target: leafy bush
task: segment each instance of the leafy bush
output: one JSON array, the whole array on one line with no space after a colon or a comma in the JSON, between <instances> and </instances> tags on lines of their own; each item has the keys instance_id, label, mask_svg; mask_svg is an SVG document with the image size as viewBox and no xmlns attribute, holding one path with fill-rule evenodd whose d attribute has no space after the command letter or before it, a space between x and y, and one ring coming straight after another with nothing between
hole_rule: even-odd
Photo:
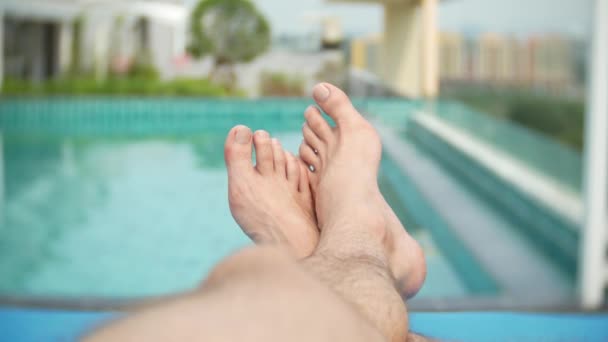
<instances>
[{"instance_id":1,"label":"leafy bush","mask_svg":"<svg viewBox=\"0 0 608 342\"><path fill-rule=\"evenodd\" d=\"M582 150L584 143L585 104L583 100L569 99L522 91L513 91L494 89L485 90L477 88L467 89L462 89L443 92L444 97L460 101L486 114L506 119L551 137L578 150Z\"/></svg>"},{"instance_id":2,"label":"leafy bush","mask_svg":"<svg viewBox=\"0 0 608 342\"><path fill-rule=\"evenodd\" d=\"M128 73L129 78L137 79L156 80L160 80L160 74L152 64L136 62L131 67Z\"/></svg>"},{"instance_id":3,"label":"leafy bush","mask_svg":"<svg viewBox=\"0 0 608 342\"><path fill-rule=\"evenodd\" d=\"M584 142L584 104L580 101L529 97L527 98L520 98L509 104L508 115L509 119L520 124L553 137L577 149L582 150Z\"/></svg>"},{"instance_id":4,"label":"leafy bush","mask_svg":"<svg viewBox=\"0 0 608 342\"><path fill-rule=\"evenodd\" d=\"M11 79L6 79L1 94L11 96L36 96L59 95L105 95L128 96L185 96L210 97L243 96L242 92L236 91L230 92L206 79L176 79L171 81L163 82L157 79L140 76L136 78L111 78L103 82L98 82L91 77L59 79L36 84L27 81Z\"/></svg>"},{"instance_id":5,"label":"leafy bush","mask_svg":"<svg viewBox=\"0 0 608 342\"><path fill-rule=\"evenodd\" d=\"M266 96L297 97L305 95L305 83L302 77L298 75L290 75L278 72L262 72L260 80L260 87L262 96Z\"/></svg>"}]
</instances>

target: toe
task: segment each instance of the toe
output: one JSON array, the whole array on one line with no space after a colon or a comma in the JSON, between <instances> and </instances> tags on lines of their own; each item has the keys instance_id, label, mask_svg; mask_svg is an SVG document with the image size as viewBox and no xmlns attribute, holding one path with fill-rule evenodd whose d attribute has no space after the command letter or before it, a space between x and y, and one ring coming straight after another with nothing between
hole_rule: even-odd
<instances>
[{"instance_id":1,"label":"toe","mask_svg":"<svg viewBox=\"0 0 608 342\"><path fill-rule=\"evenodd\" d=\"M346 94L338 88L328 83L320 83L315 86L313 90L313 96L318 105L339 125L350 120L359 115Z\"/></svg>"},{"instance_id":2,"label":"toe","mask_svg":"<svg viewBox=\"0 0 608 342\"><path fill-rule=\"evenodd\" d=\"M251 157L252 151L252 132L248 127L240 125L233 128L228 135L225 144L225 161L229 174L236 172L243 172L243 170L252 170L253 168Z\"/></svg>"},{"instance_id":3,"label":"toe","mask_svg":"<svg viewBox=\"0 0 608 342\"><path fill-rule=\"evenodd\" d=\"M268 133L264 131L256 131L253 137L255 147L256 155L256 167L258 171L262 174L269 174L273 172L274 168L274 162L272 142Z\"/></svg>"},{"instance_id":4,"label":"toe","mask_svg":"<svg viewBox=\"0 0 608 342\"><path fill-rule=\"evenodd\" d=\"M289 152L285 152L286 158L286 166L287 178L290 185L293 190L297 190L298 188L300 177L300 168L299 163L295 156Z\"/></svg>"},{"instance_id":5,"label":"toe","mask_svg":"<svg viewBox=\"0 0 608 342\"><path fill-rule=\"evenodd\" d=\"M305 123L302 128L302 132L303 134L304 140L307 144L313 148L317 154L322 149L323 145L322 141L317 136L310 127L308 123Z\"/></svg>"},{"instance_id":6,"label":"toe","mask_svg":"<svg viewBox=\"0 0 608 342\"><path fill-rule=\"evenodd\" d=\"M287 177L286 172L286 161L285 154L281 145L278 139L273 138L271 142L272 142L273 155L274 159L274 169L275 173L276 173L282 177Z\"/></svg>"},{"instance_id":7,"label":"toe","mask_svg":"<svg viewBox=\"0 0 608 342\"><path fill-rule=\"evenodd\" d=\"M302 160L308 165L311 172L314 172L320 169L320 160L317 154L315 154L313 150L309 145L304 142L300 145L299 153Z\"/></svg>"},{"instance_id":8,"label":"toe","mask_svg":"<svg viewBox=\"0 0 608 342\"><path fill-rule=\"evenodd\" d=\"M302 160L301 160L297 164L299 169L300 175L298 182L298 191L306 196L309 196L311 192L309 180L308 176L310 172L310 171Z\"/></svg>"},{"instance_id":9,"label":"toe","mask_svg":"<svg viewBox=\"0 0 608 342\"><path fill-rule=\"evenodd\" d=\"M332 131L330 126L328 122L324 119L319 110L314 106L310 106L305 112L305 116L307 124L311 130L316 136L320 141L328 142L332 135Z\"/></svg>"}]
</instances>

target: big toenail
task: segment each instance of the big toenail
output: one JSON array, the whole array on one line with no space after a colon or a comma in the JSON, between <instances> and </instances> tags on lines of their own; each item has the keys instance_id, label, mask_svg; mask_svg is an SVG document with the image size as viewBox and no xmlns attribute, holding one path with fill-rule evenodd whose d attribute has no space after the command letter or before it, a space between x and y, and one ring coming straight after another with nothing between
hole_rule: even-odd
<instances>
[{"instance_id":1,"label":"big toenail","mask_svg":"<svg viewBox=\"0 0 608 342\"><path fill-rule=\"evenodd\" d=\"M236 133L236 137L235 138L237 143L242 144L248 144L251 138L251 132L249 129L245 128L239 128Z\"/></svg>"},{"instance_id":2,"label":"big toenail","mask_svg":"<svg viewBox=\"0 0 608 342\"><path fill-rule=\"evenodd\" d=\"M329 97L330 95L330 91L328 87L322 84L319 84L314 87L313 92L313 98L318 102L322 102L326 101Z\"/></svg>"}]
</instances>

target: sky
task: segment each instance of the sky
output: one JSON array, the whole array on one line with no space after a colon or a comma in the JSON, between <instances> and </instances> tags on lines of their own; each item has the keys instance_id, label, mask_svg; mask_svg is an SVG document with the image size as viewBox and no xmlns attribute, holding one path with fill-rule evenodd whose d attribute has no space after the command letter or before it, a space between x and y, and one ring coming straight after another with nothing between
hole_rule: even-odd
<instances>
[{"instance_id":1,"label":"sky","mask_svg":"<svg viewBox=\"0 0 608 342\"><path fill-rule=\"evenodd\" d=\"M541 33L562 33L584 38L588 33L591 15L592 0L446 0L441 2L439 16L442 29L467 33L487 31L525 35ZM319 28L318 18L329 15L339 17L346 34L353 35L382 32L383 13L381 5L347 3L343 4L331 3L326 0L253 0L271 22L274 34L303 34L317 32Z\"/></svg>"},{"instance_id":2,"label":"sky","mask_svg":"<svg viewBox=\"0 0 608 342\"><path fill-rule=\"evenodd\" d=\"M590 29L591 15L593 0L449 0L442 3L440 10L440 23L442 28L467 33L473 33L481 31L495 31L522 35L538 33L562 33L582 37L587 36Z\"/></svg>"}]
</instances>

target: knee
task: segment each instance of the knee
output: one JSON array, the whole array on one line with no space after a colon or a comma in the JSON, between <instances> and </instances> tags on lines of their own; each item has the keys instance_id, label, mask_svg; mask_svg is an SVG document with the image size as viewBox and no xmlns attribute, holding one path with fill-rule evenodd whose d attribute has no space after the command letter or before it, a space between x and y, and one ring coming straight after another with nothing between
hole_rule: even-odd
<instances>
[{"instance_id":1,"label":"knee","mask_svg":"<svg viewBox=\"0 0 608 342\"><path fill-rule=\"evenodd\" d=\"M201 284L200 289L208 289L229 281L231 282L237 279L249 277L253 275L257 277L282 269L293 266L295 261L291 255L286 251L277 247L271 246L253 246L248 247L229 256L216 265Z\"/></svg>"}]
</instances>

